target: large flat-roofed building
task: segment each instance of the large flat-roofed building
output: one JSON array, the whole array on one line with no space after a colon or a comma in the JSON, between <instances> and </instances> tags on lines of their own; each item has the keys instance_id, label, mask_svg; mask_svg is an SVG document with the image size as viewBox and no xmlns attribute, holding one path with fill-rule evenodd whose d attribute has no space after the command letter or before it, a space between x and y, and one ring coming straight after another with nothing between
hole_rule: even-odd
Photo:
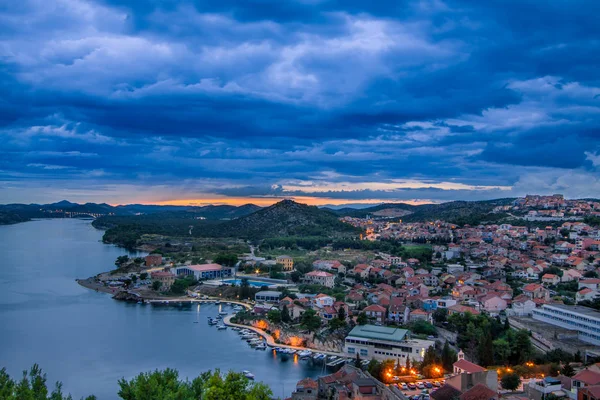
<instances>
[{"instance_id":1,"label":"large flat-roofed building","mask_svg":"<svg viewBox=\"0 0 600 400\"><path fill-rule=\"evenodd\" d=\"M259 302L278 303L282 296L282 293L277 291L260 291L255 294L255 301Z\"/></svg>"},{"instance_id":2,"label":"large flat-roofed building","mask_svg":"<svg viewBox=\"0 0 600 400\"><path fill-rule=\"evenodd\" d=\"M355 357L357 353L362 358L374 358L380 360L405 358L410 357L411 361L422 361L425 352L427 348L435 344L434 341L410 339L408 330L391 327L385 327L373 325L358 325L349 333L345 340L344 351L351 357Z\"/></svg>"},{"instance_id":3,"label":"large flat-roofed building","mask_svg":"<svg viewBox=\"0 0 600 400\"><path fill-rule=\"evenodd\" d=\"M224 266L214 263L210 264L188 265L172 268L176 275L195 276L195 278L199 280L204 279L217 279L222 278L229 277L233 275L233 268Z\"/></svg>"},{"instance_id":4,"label":"large flat-roofed building","mask_svg":"<svg viewBox=\"0 0 600 400\"><path fill-rule=\"evenodd\" d=\"M600 345L600 312L593 310L593 309L581 306L555 305L557 304L550 305L546 304L541 307L532 311L532 315L533 319L563 328L578 332L578 336L580 340L596 345Z\"/></svg>"}]
</instances>

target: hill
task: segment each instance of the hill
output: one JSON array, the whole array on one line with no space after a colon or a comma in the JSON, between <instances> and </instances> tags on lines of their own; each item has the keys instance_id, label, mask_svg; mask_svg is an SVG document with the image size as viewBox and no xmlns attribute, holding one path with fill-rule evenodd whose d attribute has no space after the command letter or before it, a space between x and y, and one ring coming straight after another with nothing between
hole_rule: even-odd
<instances>
[{"instance_id":1,"label":"hill","mask_svg":"<svg viewBox=\"0 0 600 400\"><path fill-rule=\"evenodd\" d=\"M284 200L271 206L235 220L221 224L216 227L223 236L235 236L254 239L261 238L283 236L332 236L347 235L357 231L353 227L338 220L338 215L330 211L321 209L315 206L310 206L289 200Z\"/></svg>"},{"instance_id":2,"label":"hill","mask_svg":"<svg viewBox=\"0 0 600 400\"><path fill-rule=\"evenodd\" d=\"M496 221L505 217L505 214L490 214L495 207L512 203L515 199L511 198L510 198L483 201L456 201L438 204L433 204L413 205L401 203L388 203L359 210L343 209L335 211L339 216L347 216L359 218L363 218L369 215L373 217L381 217L397 219L401 219L406 222L420 222L436 220L441 220L460 225L468 224L473 225L488 221ZM393 215L393 211L396 211L397 215Z\"/></svg>"},{"instance_id":3,"label":"hill","mask_svg":"<svg viewBox=\"0 0 600 400\"><path fill-rule=\"evenodd\" d=\"M48 204L12 204L0 205L0 212L4 215L0 220L0 225L5 224L26 221L32 218L55 218L68 217L75 213L82 213L99 214L115 216L133 216L142 214L146 215L164 213L188 212L196 214L190 218L200 217L209 220L233 219L253 213L262 208L253 204L248 204L237 207L229 205L187 206L155 205L147 205L137 204L113 206L105 203L92 203L78 204L64 200L59 202Z\"/></svg>"},{"instance_id":4,"label":"hill","mask_svg":"<svg viewBox=\"0 0 600 400\"><path fill-rule=\"evenodd\" d=\"M255 240L267 238L296 236L341 237L348 236L358 232L355 228L338 220L338 216L332 212L287 200L285 200L267 208L259 209L250 214L231 220L208 220L198 219L198 213L189 211L168 212L134 216L109 216L99 218L92 223L97 228L107 229L102 239L106 242L131 247L145 234L156 234L168 236L215 237L231 237ZM226 211L228 215L255 210L256 206L247 206L239 206L237 211Z\"/></svg>"}]
</instances>

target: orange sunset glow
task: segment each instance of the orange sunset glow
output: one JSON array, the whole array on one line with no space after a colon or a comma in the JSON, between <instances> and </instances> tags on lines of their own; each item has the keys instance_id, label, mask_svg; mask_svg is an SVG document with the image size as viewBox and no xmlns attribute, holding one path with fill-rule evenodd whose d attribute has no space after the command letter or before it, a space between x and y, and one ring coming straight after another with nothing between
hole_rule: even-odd
<instances>
[{"instance_id":1,"label":"orange sunset glow","mask_svg":"<svg viewBox=\"0 0 600 400\"><path fill-rule=\"evenodd\" d=\"M363 204L397 203L400 201L393 201L382 199L365 199L361 200L341 199L336 199L320 197L298 196L291 196L287 197L221 197L176 199L152 202L141 202L141 204L171 205L182 206L230 205L239 206L246 204L253 204L264 207L272 205L285 199L290 199L300 203L317 206L328 205ZM434 203L429 200L404 200L399 203L416 205Z\"/></svg>"}]
</instances>

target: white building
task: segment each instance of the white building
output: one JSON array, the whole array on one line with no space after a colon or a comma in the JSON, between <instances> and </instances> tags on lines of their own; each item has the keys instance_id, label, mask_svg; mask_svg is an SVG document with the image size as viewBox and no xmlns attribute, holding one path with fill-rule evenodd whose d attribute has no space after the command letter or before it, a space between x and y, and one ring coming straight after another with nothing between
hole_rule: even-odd
<instances>
[{"instance_id":1,"label":"white building","mask_svg":"<svg viewBox=\"0 0 600 400\"><path fill-rule=\"evenodd\" d=\"M219 264L212 264L188 265L172 268L170 272L174 272L176 276L177 275L194 276L197 280L206 279L217 279L229 277L233 276L233 268L229 267L222 266Z\"/></svg>"},{"instance_id":2,"label":"white building","mask_svg":"<svg viewBox=\"0 0 600 400\"><path fill-rule=\"evenodd\" d=\"M544 304L541 308L533 310L532 317L537 320L567 329L573 330L578 332L578 336L580 340L600 346L600 312L594 310L583 306L552 305Z\"/></svg>"},{"instance_id":3,"label":"white building","mask_svg":"<svg viewBox=\"0 0 600 400\"><path fill-rule=\"evenodd\" d=\"M392 360L405 359L410 357L411 361L422 361L425 353L426 349L435 344L433 341L423 340L409 339L408 336L409 331L404 329L371 325L358 325L349 333L345 340L344 351L349 357L354 357L359 354L361 358L366 359L374 358L378 360L394 359Z\"/></svg>"},{"instance_id":4,"label":"white building","mask_svg":"<svg viewBox=\"0 0 600 400\"><path fill-rule=\"evenodd\" d=\"M330 273L323 271L313 271L305 274L304 278L307 283L317 284L331 288L335 286L334 279L334 275Z\"/></svg>"}]
</instances>

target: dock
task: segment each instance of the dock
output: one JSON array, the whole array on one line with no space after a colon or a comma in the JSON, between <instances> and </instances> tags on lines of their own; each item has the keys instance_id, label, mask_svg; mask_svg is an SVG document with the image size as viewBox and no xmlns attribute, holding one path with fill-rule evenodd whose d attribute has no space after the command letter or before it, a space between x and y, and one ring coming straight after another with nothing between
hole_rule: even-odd
<instances>
[{"instance_id":1,"label":"dock","mask_svg":"<svg viewBox=\"0 0 600 400\"><path fill-rule=\"evenodd\" d=\"M308 350L328 355L329 356L333 356L340 357L345 363L345 357L344 353L328 351L305 347L288 345L276 343L272 336L268 334L262 330L251 326L232 323L231 319L234 315L229 315L223 319L223 323L228 326L236 327L245 329L253 331L258 334L264 338L268 346L274 348L276 347L292 349L299 351Z\"/></svg>"}]
</instances>

